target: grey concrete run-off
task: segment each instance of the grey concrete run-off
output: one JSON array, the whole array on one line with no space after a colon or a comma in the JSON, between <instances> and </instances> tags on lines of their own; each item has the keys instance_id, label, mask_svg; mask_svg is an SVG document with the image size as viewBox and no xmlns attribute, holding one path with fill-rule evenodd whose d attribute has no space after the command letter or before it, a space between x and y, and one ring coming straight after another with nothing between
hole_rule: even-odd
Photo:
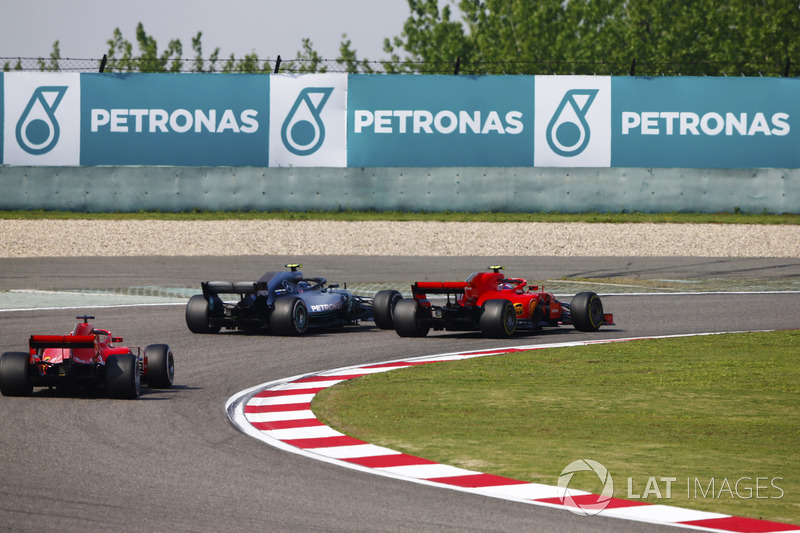
<instances>
[{"instance_id":1,"label":"grey concrete run-off","mask_svg":"<svg viewBox=\"0 0 800 533\"><path fill-rule=\"evenodd\" d=\"M800 169L565 168L481 167L275 168L249 167L22 167L0 166L0 210L23 210L39 209L93 212L126 212L149 211L178 212L197 210L232 211L306 210L517 212L642 212L647 213L682 212L800 213Z\"/></svg>"}]
</instances>

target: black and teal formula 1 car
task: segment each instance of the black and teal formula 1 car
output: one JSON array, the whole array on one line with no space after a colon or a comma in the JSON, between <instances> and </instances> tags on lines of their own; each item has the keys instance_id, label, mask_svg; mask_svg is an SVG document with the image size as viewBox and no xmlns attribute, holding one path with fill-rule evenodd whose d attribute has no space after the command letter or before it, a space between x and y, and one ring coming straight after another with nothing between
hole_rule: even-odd
<instances>
[{"instance_id":1,"label":"black and teal formula 1 car","mask_svg":"<svg viewBox=\"0 0 800 533\"><path fill-rule=\"evenodd\" d=\"M209 281L201 283L202 293L191 297L186 307L185 318L188 329L194 333L217 333L222 329L256 332L270 332L277 335L302 335L310 328L334 328L357 324L363 320L373 321L380 329L393 329L392 315L394 306L401 296L397 291L380 291L373 297L360 296L334 285L326 285L326 279L318 277L305 277L299 269L303 265L289 264L286 271L268 271L255 281L241 282Z\"/></svg>"}]
</instances>

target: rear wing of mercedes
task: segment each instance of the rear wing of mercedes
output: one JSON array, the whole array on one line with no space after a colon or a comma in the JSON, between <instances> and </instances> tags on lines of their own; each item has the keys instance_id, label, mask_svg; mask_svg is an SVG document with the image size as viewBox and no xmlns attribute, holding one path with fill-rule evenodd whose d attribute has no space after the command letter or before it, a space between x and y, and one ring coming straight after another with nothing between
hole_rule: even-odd
<instances>
[{"instance_id":1,"label":"rear wing of mercedes","mask_svg":"<svg viewBox=\"0 0 800 533\"><path fill-rule=\"evenodd\" d=\"M257 282L236 282L214 281L207 281L201 283L203 294L206 299L213 295L226 294L237 294L241 296L255 294L257 290Z\"/></svg>"}]
</instances>

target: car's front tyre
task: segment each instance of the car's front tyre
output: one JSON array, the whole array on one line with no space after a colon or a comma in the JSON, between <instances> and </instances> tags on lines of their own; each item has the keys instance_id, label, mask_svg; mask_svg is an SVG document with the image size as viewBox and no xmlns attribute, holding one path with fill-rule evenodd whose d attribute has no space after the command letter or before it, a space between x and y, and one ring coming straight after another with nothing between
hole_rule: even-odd
<instances>
[{"instance_id":1,"label":"car's front tyre","mask_svg":"<svg viewBox=\"0 0 800 533\"><path fill-rule=\"evenodd\" d=\"M587 332L597 331L603 323L604 319L604 312L602 303L598 295L593 292L582 292L575 295L572 299L570 306L570 313L573 324L576 329L580 331Z\"/></svg>"},{"instance_id":2,"label":"car's front tyre","mask_svg":"<svg viewBox=\"0 0 800 533\"><path fill-rule=\"evenodd\" d=\"M509 338L515 333L517 325L517 319L515 309L511 301L502 299L487 300L483 305L483 311L479 319L479 325L481 330L485 336L493 338Z\"/></svg>"},{"instance_id":3,"label":"car's front tyre","mask_svg":"<svg viewBox=\"0 0 800 533\"><path fill-rule=\"evenodd\" d=\"M145 378L147 385L152 388L168 388L172 386L174 379L174 356L169 346L165 344L154 344L146 347L144 351L144 356L147 362L147 371Z\"/></svg>"},{"instance_id":4,"label":"car's front tyre","mask_svg":"<svg viewBox=\"0 0 800 533\"><path fill-rule=\"evenodd\" d=\"M397 290L384 290L378 292L373 299L373 319L377 327L381 329L394 329L394 310L397 303L402 299L402 295Z\"/></svg>"}]
</instances>

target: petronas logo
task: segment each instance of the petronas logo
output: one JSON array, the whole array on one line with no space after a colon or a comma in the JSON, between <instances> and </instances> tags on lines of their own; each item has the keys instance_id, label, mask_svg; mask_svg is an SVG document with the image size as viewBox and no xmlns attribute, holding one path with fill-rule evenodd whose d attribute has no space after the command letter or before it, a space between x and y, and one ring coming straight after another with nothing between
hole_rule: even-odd
<instances>
[{"instance_id":1,"label":"petronas logo","mask_svg":"<svg viewBox=\"0 0 800 533\"><path fill-rule=\"evenodd\" d=\"M566 92L547 127L546 134L547 143L552 151L561 156L570 157L576 156L584 151L589 143L591 134L589 125L586 119L586 115L599 91L598 89L574 89Z\"/></svg>"},{"instance_id":2,"label":"petronas logo","mask_svg":"<svg viewBox=\"0 0 800 533\"><path fill-rule=\"evenodd\" d=\"M52 150L58 142L60 135L60 127L55 115L56 111L68 88L67 86L41 86L35 90L16 125L16 140L20 147L26 152L32 155L42 155Z\"/></svg>"},{"instance_id":3,"label":"petronas logo","mask_svg":"<svg viewBox=\"0 0 800 533\"><path fill-rule=\"evenodd\" d=\"M322 145L325 138L325 127L320 115L333 90L333 87L315 88L308 87L303 89L299 94L286 118L283 123L281 130L281 138L284 145L289 152L299 156L305 156L315 153Z\"/></svg>"}]
</instances>

